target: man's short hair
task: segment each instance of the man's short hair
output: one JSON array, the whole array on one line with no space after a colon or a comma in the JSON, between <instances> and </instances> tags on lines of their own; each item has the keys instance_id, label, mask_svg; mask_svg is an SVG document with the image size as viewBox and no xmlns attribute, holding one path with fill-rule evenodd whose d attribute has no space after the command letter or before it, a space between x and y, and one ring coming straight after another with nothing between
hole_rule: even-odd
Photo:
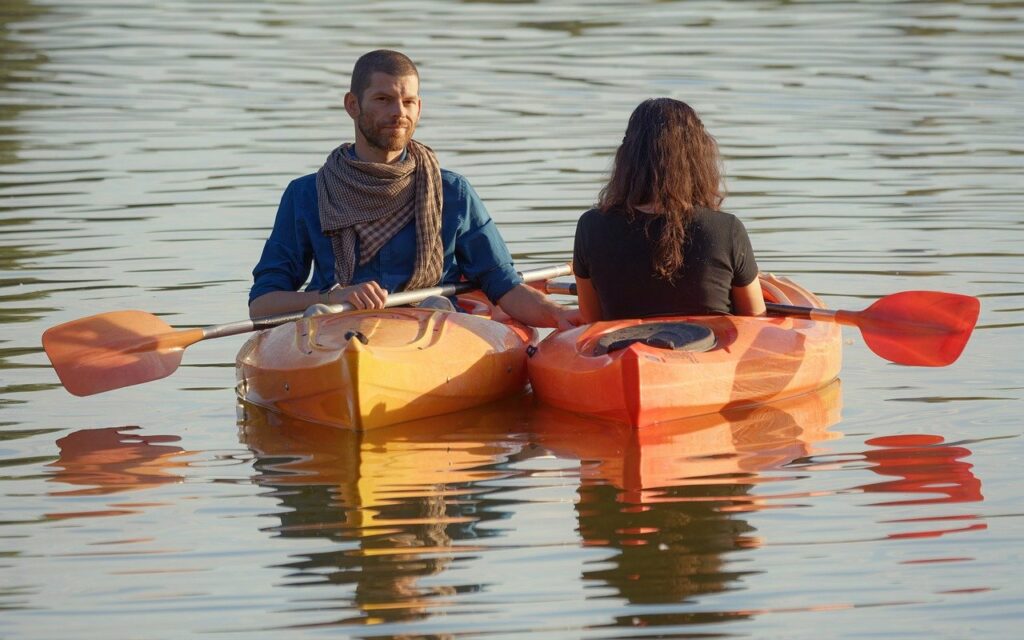
<instances>
[{"instance_id":1,"label":"man's short hair","mask_svg":"<svg viewBox=\"0 0 1024 640\"><path fill-rule=\"evenodd\" d=\"M365 91L370 84L372 74L376 72L384 73L395 77L399 77L412 75L419 79L418 70L410 58L400 52L384 49L380 49L365 54L358 59L354 66L351 79L350 91L361 101Z\"/></svg>"}]
</instances>

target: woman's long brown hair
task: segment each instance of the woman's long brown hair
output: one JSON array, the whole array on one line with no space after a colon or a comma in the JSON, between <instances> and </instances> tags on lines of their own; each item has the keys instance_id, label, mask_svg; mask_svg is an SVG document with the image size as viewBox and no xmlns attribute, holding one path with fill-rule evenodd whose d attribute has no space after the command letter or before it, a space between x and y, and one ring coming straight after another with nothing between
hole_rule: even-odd
<instances>
[{"instance_id":1,"label":"woman's long brown hair","mask_svg":"<svg viewBox=\"0 0 1024 640\"><path fill-rule=\"evenodd\" d=\"M686 103L668 97L644 100L631 114L623 140L616 153L610 179L600 193L597 208L603 212L620 211L631 217L638 214L640 206L650 207L655 213L665 219L664 227L654 246L654 268L658 276L672 281L683 264L683 243L686 226L698 206L717 211L724 198L721 189L721 162L716 141L705 129L696 112Z\"/></svg>"}]
</instances>

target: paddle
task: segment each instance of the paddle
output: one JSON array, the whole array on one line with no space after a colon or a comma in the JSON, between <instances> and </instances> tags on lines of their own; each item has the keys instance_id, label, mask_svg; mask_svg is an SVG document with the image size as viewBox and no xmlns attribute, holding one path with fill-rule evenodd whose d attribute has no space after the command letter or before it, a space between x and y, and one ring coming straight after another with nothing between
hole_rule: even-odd
<instances>
[{"instance_id":1,"label":"paddle","mask_svg":"<svg viewBox=\"0 0 1024 640\"><path fill-rule=\"evenodd\" d=\"M185 348L199 341L266 329L303 318L302 311L206 327L176 330L154 315L139 310L127 310L104 313L71 321L45 330L42 339L44 349L63 386L73 395L86 396L166 377L175 371L179 365ZM385 306L399 306L419 302L431 296L452 296L478 289L468 282L389 294ZM534 282L571 274L571 268L568 264L520 272L524 282ZM333 313L351 312L355 307L345 303L329 307Z\"/></svg>"},{"instance_id":2,"label":"paddle","mask_svg":"<svg viewBox=\"0 0 1024 640\"><path fill-rule=\"evenodd\" d=\"M979 316L980 304L978 299L970 296L932 291L907 291L884 296L862 311L835 310L770 303L766 303L767 311L772 314L855 326L859 328L868 347L879 356L898 364L922 366L946 366L956 361L966 345ZM576 295L575 283L548 282L545 288L548 293Z\"/></svg>"},{"instance_id":3,"label":"paddle","mask_svg":"<svg viewBox=\"0 0 1024 640\"><path fill-rule=\"evenodd\" d=\"M976 324L981 309L978 298L959 294L931 291L905 291L880 298L863 311L834 310L769 303L765 305L770 313L855 326L859 328L866 344L875 354L898 364L922 366L946 366L956 361L962 352Z\"/></svg>"}]
</instances>

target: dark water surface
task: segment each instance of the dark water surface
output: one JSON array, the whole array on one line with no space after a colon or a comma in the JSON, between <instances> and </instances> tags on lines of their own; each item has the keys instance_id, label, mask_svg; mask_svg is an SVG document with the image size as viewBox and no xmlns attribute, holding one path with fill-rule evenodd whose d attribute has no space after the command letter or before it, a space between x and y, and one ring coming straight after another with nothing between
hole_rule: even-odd
<instances>
[{"instance_id":1,"label":"dark water surface","mask_svg":"<svg viewBox=\"0 0 1024 640\"><path fill-rule=\"evenodd\" d=\"M0 521L0 636L13 638L348 637L827 637L922 638L1015 637L1024 618L1021 412L1024 303L1024 2L805 1L491 2L58 2L5 0L0 16ZM978 295L983 305L979 327L960 362L945 369L895 367L872 355L855 329L847 329L842 382L803 398L751 412L634 432L605 428L534 406L530 398L364 435L294 422L235 404L233 358L244 336L190 346L178 371L166 379L87 398L73 398L60 386L39 344L46 327L91 314L137 307L180 328L244 319L250 273L287 181L317 168L331 148L352 135L340 102L354 58L378 46L400 48L420 63L426 112L417 137L477 187L522 267L567 261L576 218L594 199L630 110L643 98L666 94L693 103L722 145L730 194L725 207L745 219L763 270L790 275L839 308L861 309L885 293L933 288Z\"/></svg>"}]
</instances>

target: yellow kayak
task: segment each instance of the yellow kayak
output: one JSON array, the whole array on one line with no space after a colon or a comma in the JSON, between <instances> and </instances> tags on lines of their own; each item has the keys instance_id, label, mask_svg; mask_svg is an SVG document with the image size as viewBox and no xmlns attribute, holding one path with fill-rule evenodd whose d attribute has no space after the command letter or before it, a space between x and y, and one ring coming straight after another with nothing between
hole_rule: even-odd
<instances>
[{"instance_id":1,"label":"yellow kayak","mask_svg":"<svg viewBox=\"0 0 1024 640\"><path fill-rule=\"evenodd\" d=\"M236 358L237 393L245 401L312 422L368 429L466 409L520 392L526 386L526 348L538 338L536 331L513 320L476 293L458 297L461 312L405 307L314 316L262 331L245 343Z\"/></svg>"}]
</instances>

